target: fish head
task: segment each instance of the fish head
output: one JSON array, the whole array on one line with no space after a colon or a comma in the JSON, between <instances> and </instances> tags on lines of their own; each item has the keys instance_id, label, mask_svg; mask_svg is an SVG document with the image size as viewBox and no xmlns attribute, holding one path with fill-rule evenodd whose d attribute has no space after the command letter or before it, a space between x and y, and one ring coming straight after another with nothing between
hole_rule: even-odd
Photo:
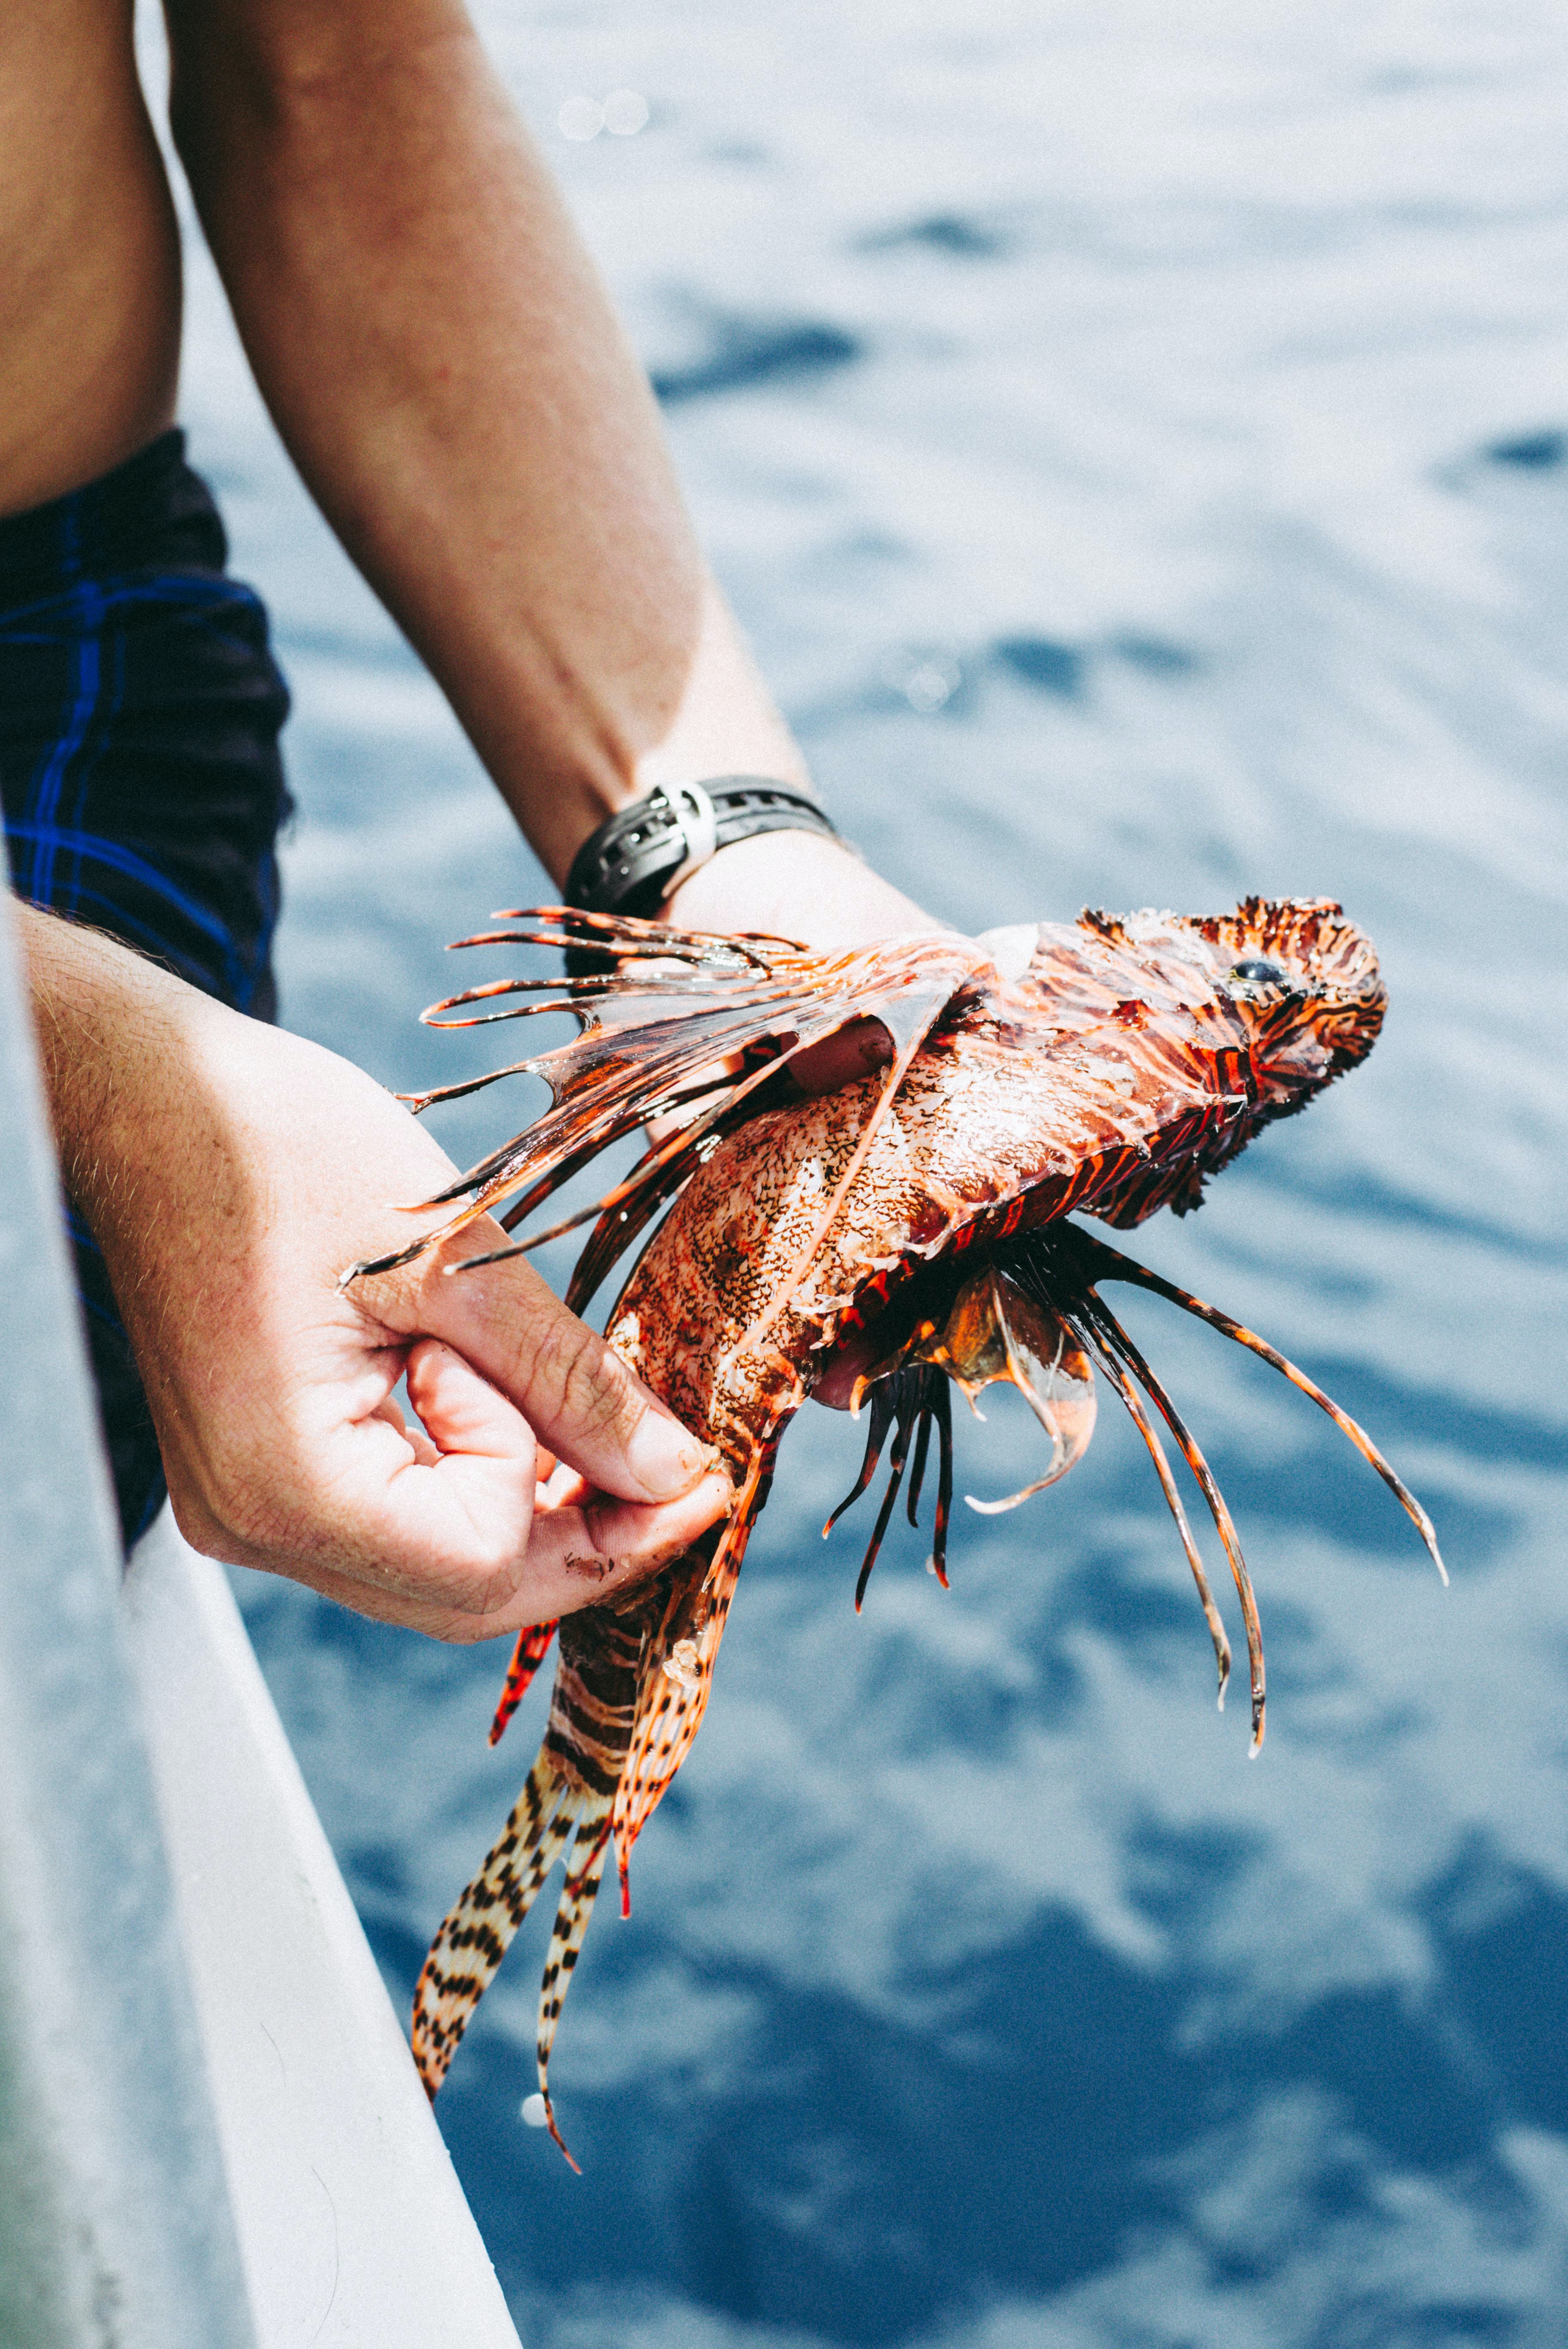
<instances>
[{"instance_id":1,"label":"fish head","mask_svg":"<svg viewBox=\"0 0 1568 2349\"><path fill-rule=\"evenodd\" d=\"M1246 1030L1253 1067L1267 1112L1275 1117L1301 1107L1322 1085L1363 1060L1379 1033L1387 998L1371 939L1331 899L1246 899L1232 915L1194 919L1189 926L1207 951L1212 988Z\"/></svg>"}]
</instances>

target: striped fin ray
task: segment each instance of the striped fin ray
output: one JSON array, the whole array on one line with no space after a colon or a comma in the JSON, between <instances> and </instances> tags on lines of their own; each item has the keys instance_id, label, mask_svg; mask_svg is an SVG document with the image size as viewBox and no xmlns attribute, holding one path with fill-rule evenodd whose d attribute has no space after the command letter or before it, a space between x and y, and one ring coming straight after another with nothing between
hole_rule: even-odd
<instances>
[{"instance_id":1,"label":"striped fin ray","mask_svg":"<svg viewBox=\"0 0 1568 2349\"><path fill-rule=\"evenodd\" d=\"M1158 1436L1133 1388L1136 1381L1163 1419L1202 1494L1233 1569L1246 1630L1252 1697L1253 1755L1263 1744L1265 1692L1261 1631L1253 1593L1231 1515L1206 1460L1142 1353L1106 1305L1098 1284L1114 1279L1142 1287L1172 1301L1262 1358L1320 1407L1384 1480L1411 1518L1446 1584L1448 1578L1429 1517L1366 1433L1308 1376L1274 1348L1227 1314L1126 1257L1071 1222L1063 1220L1010 1244L1000 1259L1010 1274L1038 1299L1063 1312L1093 1351L1143 1435L1186 1551L1214 1644L1222 1704L1229 1663L1229 1647Z\"/></svg>"},{"instance_id":2,"label":"striped fin ray","mask_svg":"<svg viewBox=\"0 0 1568 2349\"><path fill-rule=\"evenodd\" d=\"M1230 1645L1161 1439L1132 1381L1111 1347L1100 1343L1092 1326L1085 1326L1082 1333L1091 1340L1095 1356L1134 1423L1149 1452L1188 1561L1214 1650L1218 1674L1217 1704L1222 1712L1233 1662Z\"/></svg>"},{"instance_id":3,"label":"striped fin ray","mask_svg":"<svg viewBox=\"0 0 1568 2349\"><path fill-rule=\"evenodd\" d=\"M416 1991L411 2044L428 2092L434 2098L479 2000L575 1827L591 1837L607 1837L612 1803L624 1769L635 1716L638 1666L651 1622L656 1622L668 1602L668 1569L616 1609L606 1606L566 1617L559 1625L560 1649L549 1723L538 1755L504 1831L435 1936ZM584 1930L591 1899L582 1904ZM573 1901L570 1880L562 1914Z\"/></svg>"},{"instance_id":4,"label":"striped fin ray","mask_svg":"<svg viewBox=\"0 0 1568 2349\"><path fill-rule=\"evenodd\" d=\"M534 1678L557 1628L555 1618L545 1622L525 1628L520 1632L488 1737L490 1747L497 1744Z\"/></svg>"},{"instance_id":5,"label":"striped fin ray","mask_svg":"<svg viewBox=\"0 0 1568 2349\"><path fill-rule=\"evenodd\" d=\"M1158 1275L1075 1226L1065 1228L1091 1271L1090 1279L1115 1279L1140 1285L1173 1302L1262 1358L1319 1406L1385 1482L1417 1528L1445 1587L1449 1580L1429 1515L1385 1458L1366 1431L1287 1357L1233 1318Z\"/></svg>"},{"instance_id":6,"label":"striped fin ray","mask_svg":"<svg viewBox=\"0 0 1568 2349\"><path fill-rule=\"evenodd\" d=\"M581 1823L566 1874L541 1988L536 2053L539 2085L550 2134L573 2169L580 2174L580 2167L562 2137L554 2116L548 2078L549 2060L560 2016L603 1874L611 1832L607 1807L596 1810Z\"/></svg>"},{"instance_id":7,"label":"striped fin ray","mask_svg":"<svg viewBox=\"0 0 1568 2349\"><path fill-rule=\"evenodd\" d=\"M587 1798L542 1751L500 1836L440 1927L421 1971L415 1993L411 2041L414 2055L428 2095L434 2099L473 2011L571 1835Z\"/></svg>"},{"instance_id":8,"label":"striped fin ray","mask_svg":"<svg viewBox=\"0 0 1568 2349\"><path fill-rule=\"evenodd\" d=\"M615 1802L614 1821L624 1915L630 1915L629 1863L632 1847L679 1769L700 1727L711 1685L713 1668L742 1562L732 1545L727 1555L721 1554L700 1579L694 1574L691 1587L676 1594L667 1622L650 1647L632 1751Z\"/></svg>"},{"instance_id":9,"label":"striped fin ray","mask_svg":"<svg viewBox=\"0 0 1568 2349\"><path fill-rule=\"evenodd\" d=\"M636 1007L623 1025L599 1017L599 999L561 1001L584 1023L576 1040L418 1100L417 1105L469 1093L502 1076L529 1072L545 1079L553 1098L546 1113L413 1211L457 1206L451 1219L398 1251L347 1268L339 1285L409 1262L522 1190L536 1206L601 1151L666 1112L693 1085L710 1103L606 1199L551 1228L551 1236L628 1202L672 1160L720 1123L733 1107L774 1079L779 1065L856 1018L875 1017L891 1031L899 1055L888 1086L889 1099L915 1049L964 983L990 967L982 949L948 933L887 940L834 956L819 956L782 939L712 936L547 908L517 916L538 927L462 943L593 944L623 957L659 959L672 969L652 990L619 989ZM511 1247L468 1260L476 1265L541 1243L539 1232ZM714 1075L715 1064L734 1055L741 1063L734 1076Z\"/></svg>"},{"instance_id":10,"label":"striped fin ray","mask_svg":"<svg viewBox=\"0 0 1568 2349\"><path fill-rule=\"evenodd\" d=\"M645 1648L638 1678L636 1713L628 1756L615 1796L614 1816L624 1916L630 1914L629 1862L632 1848L689 1752L706 1710L717 1655L753 1525L767 1497L780 1427L752 1466L708 1564L706 1542L677 1563L667 1605Z\"/></svg>"}]
</instances>

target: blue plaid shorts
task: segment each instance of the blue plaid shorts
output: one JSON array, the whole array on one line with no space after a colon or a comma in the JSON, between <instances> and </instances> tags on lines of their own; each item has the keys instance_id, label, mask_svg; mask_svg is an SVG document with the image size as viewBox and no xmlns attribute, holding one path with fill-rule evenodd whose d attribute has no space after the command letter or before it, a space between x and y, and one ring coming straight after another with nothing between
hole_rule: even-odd
<instances>
[{"instance_id":1,"label":"blue plaid shorts","mask_svg":"<svg viewBox=\"0 0 1568 2349\"><path fill-rule=\"evenodd\" d=\"M0 521L0 785L14 890L22 898L107 931L235 1009L269 1020L276 1010L270 952L279 906L275 837L290 809L277 743L289 697L270 651L265 611L253 591L226 574L226 537L209 491L184 461L184 434L172 429L104 478L43 507ZM102 1257L81 1218L67 1207L85 1322L127 1545L151 1521L165 1490L155 1433Z\"/></svg>"}]
</instances>

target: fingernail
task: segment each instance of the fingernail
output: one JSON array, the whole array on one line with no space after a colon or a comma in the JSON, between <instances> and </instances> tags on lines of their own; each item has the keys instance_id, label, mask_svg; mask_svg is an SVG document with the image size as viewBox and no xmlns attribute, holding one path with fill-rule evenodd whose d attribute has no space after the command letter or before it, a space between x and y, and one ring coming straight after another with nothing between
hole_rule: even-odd
<instances>
[{"instance_id":1,"label":"fingernail","mask_svg":"<svg viewBox=\"0 0 1568 2349\"><path fill-rule=\"evenodd\" d=\"M676 1421L650 1409L646 1411L628 1443L626 1457L628 1467L652 1500L670 1500L684 1495L695 1485L709 1465L712 1455Z\"/></svg>"}]
</instances>

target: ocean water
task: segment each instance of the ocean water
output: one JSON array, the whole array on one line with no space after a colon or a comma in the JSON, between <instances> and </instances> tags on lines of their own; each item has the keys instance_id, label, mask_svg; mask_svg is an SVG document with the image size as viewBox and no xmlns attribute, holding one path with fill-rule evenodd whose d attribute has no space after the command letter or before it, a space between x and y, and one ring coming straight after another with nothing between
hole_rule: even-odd
<instances>
[{"instance_id":1,"label":"ocean water","mask_svg":"<svg viewBox=\"0 0 1568 2349\"><path fill-rule=\"evenodd\" d=\"M1378 941L1393 1008L1370 1063L1224 1174L1200 1216L1147 1226L1136 1252L1273 1337L1369 1425L1433 1510L1454 1578L1445 1594L1385 1491L1308 1404L1222 1340L1149 1299L1128 1315L1208 1449L1249 1547L1271 1663L1268 1745L1248 1762L1243 1701L1216 1715L1207 1638L1141 1445L1108 1404L1091 1454L1064 1485L1001 1520L958 1512L946 1594L906 1527L891 1537L859 1620L850 1602L867 1512L820 1539L861 1448L841 1419L803 1413L745 1570L705 1731L635 1858L633 1920L596 1920L562 2028L552 2081L582 2179L521 2120L548 1915L531 1920L462 2047L438 2113L531 2349L1404 2349L1561 2343L1568 2319L1568 1522L1563 1343L1568 716L1568 34L1545 0L1068 5L643 0L525 10L485 0L485 36L562 177L653 372L704 536L844 830L904 889L968 928L1099 905L1221 910L1249 891L1338 895ZM285 1019L403 1089L452 1076L457 1050L414 1022L450 979L443 943L544 886L431 683L314 514L252 389L209 263L193 248L183 421L229 515L237 567L266 592L296 698L281 971ZM542 1688L495 1754L484 1744L502 1650L447 1651L242 1574L247 1620L396 2001L405 2007L429 1934L514 1797L543 1713ZM960 1489L995 1494L1036 1472L1023 1412L958 1428ZM624 88L646 98L644 129L569 141L559 109ZM481 1100L442 1134L477 1154L502 1112Z\"/></svg>"}]
</instances>

